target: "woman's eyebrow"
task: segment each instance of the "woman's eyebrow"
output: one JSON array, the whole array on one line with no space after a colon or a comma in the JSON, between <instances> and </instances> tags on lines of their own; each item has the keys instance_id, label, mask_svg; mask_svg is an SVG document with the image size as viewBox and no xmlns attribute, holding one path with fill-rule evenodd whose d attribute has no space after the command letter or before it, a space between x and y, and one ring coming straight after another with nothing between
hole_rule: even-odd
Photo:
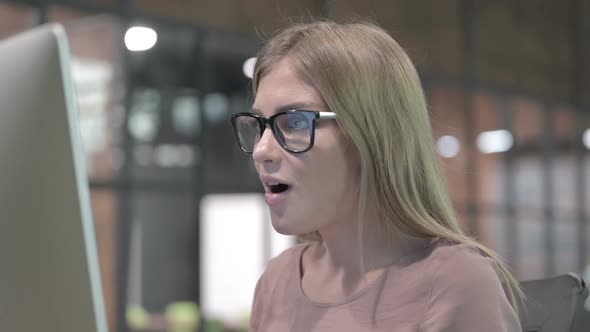
<instances>
[{"instance_id":1,"label":"woman's eyebrow","mask_svg":"<svg viewBox=\"0 0 590 332\"><path fill-rule=\"evenodd\" d=\"M275 109L273 113L277 113L285 111L294 110L322 110L326 108L322 105L316 103L304 102L297 102L295 103L291 103L284 105L281 106ZM259 108L252 107L250 111L261 116L262 112Z\"/></svg>"}]
</instances>

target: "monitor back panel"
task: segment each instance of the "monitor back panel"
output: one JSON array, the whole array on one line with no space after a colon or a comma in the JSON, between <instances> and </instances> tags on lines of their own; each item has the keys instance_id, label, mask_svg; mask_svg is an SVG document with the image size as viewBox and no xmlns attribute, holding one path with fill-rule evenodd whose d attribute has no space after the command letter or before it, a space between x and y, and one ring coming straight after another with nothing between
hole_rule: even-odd
<instances>
[{"instance_id":1,"label":"monitor back panel","mask_svg":"<svg viewBox=\"0 0 590 332\"><path fill-rule=\"evenodd\" d=\"M42 331L53 332L76 331L106 331L106 326L87 183L68 64L67 46L63 29L57 25L49 25L0 42L0 331Z\"/></svg>"}]
</instances>

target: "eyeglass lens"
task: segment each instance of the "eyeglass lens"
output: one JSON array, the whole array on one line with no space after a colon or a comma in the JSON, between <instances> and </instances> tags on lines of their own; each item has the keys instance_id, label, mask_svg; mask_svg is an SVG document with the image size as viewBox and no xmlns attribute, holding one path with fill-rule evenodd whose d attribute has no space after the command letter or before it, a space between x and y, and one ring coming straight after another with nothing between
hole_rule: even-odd
<instances>
[{"instance_id":1,"label":"eyeglass lens","mask_svg":"<svg viewBox=\"0 0 590 332\"><path fill-rule=\"evenodd\" d=\"M312 131L312 123L313 119L306 116L306 114L293 112L294 113L285 113L274 118L274 130L280 143L291 150L298 151L302 151L308 148L311 141ZM239 116L236 120L236 127L239 141L245 151L252 152L256 143L260 140L260 129L258 120L250 116Z\"/></svg>"}]
</instances>

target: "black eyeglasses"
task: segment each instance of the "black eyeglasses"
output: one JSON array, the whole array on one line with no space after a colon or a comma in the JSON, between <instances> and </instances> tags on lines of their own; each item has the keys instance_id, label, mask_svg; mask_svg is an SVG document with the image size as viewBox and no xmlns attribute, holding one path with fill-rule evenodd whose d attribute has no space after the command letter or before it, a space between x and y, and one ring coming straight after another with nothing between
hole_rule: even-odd
<instances>
[{"instance_id":1,"label":"black eyeglasses","mask_svg":"<svg viewBox=\"0 0 590 332\"><path fill-rule=\"evenodd\" d=\"M301 153L310 150L313 146L315 134L315 119L336 119L336 114L332 112L324 112L304 110L292 110L278 113L266 118L253 113L239 113L232 116L231 120L235 135L242 151L252 155L255 146L259 141L263 134L268 123L274 136L284 150L294 153Z\"/></svg>"}]
</instances>

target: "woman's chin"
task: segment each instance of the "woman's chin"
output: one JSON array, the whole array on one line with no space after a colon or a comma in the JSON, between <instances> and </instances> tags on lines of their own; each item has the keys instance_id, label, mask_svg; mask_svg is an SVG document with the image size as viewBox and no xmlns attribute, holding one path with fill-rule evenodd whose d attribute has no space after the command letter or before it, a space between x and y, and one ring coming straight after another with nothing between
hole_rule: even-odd
<instances>
[{"instance_id":1,"label":"woman's chin","mask_svg":"<svg viewBox=\"0 0 590 332\"><path fill-rule=\"evenodd\" d=\"M287 220L277 220L273 218L271 222L273 227L275 231L283 235L296 236L308 233L303 230L299 229L301 227L297 227L297 223L287 222L285 221Z\"/></svg>"},{"instance_id":2,"label":"woman's chin","mask_svg":"<svg viewBox=\"0 0 590 332\"><path fill-rule=\"evenodd\" d=\"M288 226L290 225L284 225L280 224L278 225L274 223L272 224L275 231L283 235L298 235L291 229L293 228Z\"/></svg>"}]
</instances>

